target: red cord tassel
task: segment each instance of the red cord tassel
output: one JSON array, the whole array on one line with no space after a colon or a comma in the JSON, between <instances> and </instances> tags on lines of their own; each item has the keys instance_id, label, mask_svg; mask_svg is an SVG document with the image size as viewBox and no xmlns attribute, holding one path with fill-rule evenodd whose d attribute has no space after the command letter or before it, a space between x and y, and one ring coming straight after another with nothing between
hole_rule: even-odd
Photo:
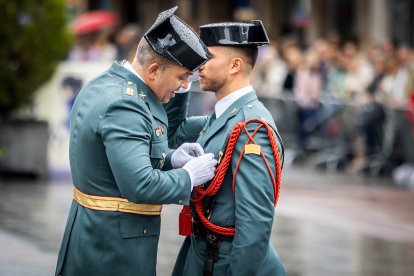
<instances>
[{"instance_id":1,"label":"red cord tassel","mask_svg":"<svg viewBox=\"0 0 414 276\"><path fill-rule=\"evenodd\" d=\"M183 206L183 207L179 215L179 235L186 236L191 236L192 232L192 218L191 211L189 206Z\"/></svg>"}]
</instances>

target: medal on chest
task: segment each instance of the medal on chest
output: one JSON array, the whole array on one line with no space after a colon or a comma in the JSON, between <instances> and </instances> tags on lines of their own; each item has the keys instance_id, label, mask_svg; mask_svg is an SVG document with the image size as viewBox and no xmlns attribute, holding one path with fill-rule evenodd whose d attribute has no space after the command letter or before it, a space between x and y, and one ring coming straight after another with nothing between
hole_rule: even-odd
<instances>
[{"instance_id":1,"label":"medal on chest","mask_svg":"<svg viewBox=\"0 0 414 276\"><path fill-rule=\"evenodd\" d=\"M155 130L155 134L157 137L164 134L165 131L163 125L160 125L156 127Z\"/></svg>"}]
</instances>

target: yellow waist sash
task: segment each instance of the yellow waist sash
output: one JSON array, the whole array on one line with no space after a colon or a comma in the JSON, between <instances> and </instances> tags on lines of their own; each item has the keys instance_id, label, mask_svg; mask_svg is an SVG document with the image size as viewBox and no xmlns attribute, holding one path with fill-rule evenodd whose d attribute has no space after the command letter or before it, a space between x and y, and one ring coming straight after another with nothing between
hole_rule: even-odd
<instances>
[{"instance_id":1,"label":"yellow waist sash","mask_svg":"<svg viewBox=\"0 0 414 276\"><path fill-rule=\"evenodd\" d=\"M129 213L145 215L160 215L161 213L162 205L145 204L141 204L130 202L126 199L122 198L101 196L97 196L85 194L80 191L75 187L73 196L75 201L85 208L96 210L113 211Z\"/></svg>"}]
</instances>

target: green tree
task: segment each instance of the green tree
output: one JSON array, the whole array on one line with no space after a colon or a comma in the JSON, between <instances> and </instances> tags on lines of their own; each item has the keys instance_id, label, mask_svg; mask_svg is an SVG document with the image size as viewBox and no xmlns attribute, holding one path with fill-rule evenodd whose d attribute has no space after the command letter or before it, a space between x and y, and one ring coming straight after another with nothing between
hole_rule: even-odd
<instances>
[{"instance_id":1,"label":"green tree","mask_svg":"<svg viewBox=\"0 0 414 276\"><path fill-rule=\"evenodd\" d=\"M58 64L67 54L72 44L73 38L67 24L64 0L24 0L14 1L0 0L0 106L0 121L9 117L12 112L31 103L34 95L38 88L51 77Z\"/></svg>"}]
</instances>

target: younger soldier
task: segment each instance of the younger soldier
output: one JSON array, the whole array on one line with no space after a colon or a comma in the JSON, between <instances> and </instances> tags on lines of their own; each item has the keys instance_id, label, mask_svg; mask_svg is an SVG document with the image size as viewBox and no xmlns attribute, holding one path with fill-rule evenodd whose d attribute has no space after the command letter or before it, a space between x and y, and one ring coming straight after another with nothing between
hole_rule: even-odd
<instances>
[{"instance_id":1,"label":"younger soldier","mask_svg":"<svg viewBox=\"0 0 414 276\"><path fill-rule=\"evenodd\" d=\"M214 181L193 193L194 202L191 203L191 212L193 217L191 237L186 238L179 253L173 272L175 276L220 275L264 275L285 275L285 271L277 253L271 244L270 239L274 215L274 207L279 193L281 168L283 160L283 147L274 122L269 112L258 99L249 79L258 54L258 46L268 44L268 38L260 20L250 23L222 23L200 26L200 36L213 57L199 69L200 85L202 90L214 92L217 100L213 113L201 132L197 142L201 144L206 152L211 152L220 159L224 147L234 147L233 155L222 157L223 164L230 160L229 166L224 175L218 192L209 191L210 186L219 183L220 166ZM243 126L237 140L228 139L233 130L239 123Z\"/></svg>"}]
</instances>

